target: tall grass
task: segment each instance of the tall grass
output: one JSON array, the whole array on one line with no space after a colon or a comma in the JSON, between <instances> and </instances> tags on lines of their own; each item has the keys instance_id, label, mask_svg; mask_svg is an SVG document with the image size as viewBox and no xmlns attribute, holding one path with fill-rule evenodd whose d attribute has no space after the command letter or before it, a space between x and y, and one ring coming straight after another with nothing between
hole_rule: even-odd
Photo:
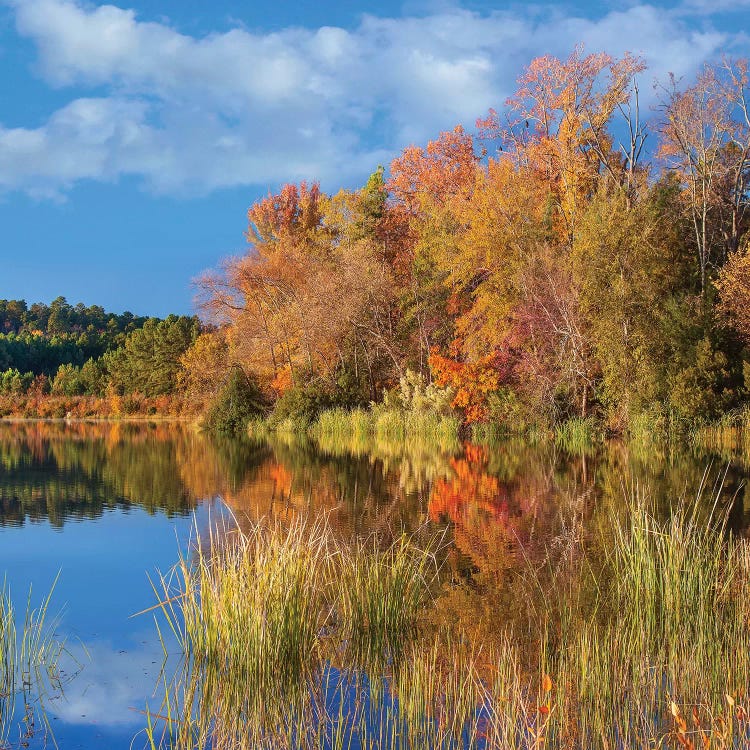
<instances>
[{"instance_id":1,"label":"tall grass","mask_svg":"<svg viewBox=\"0 0 750 750\"><path fill-rule=\"evenodd\" d=\"M220 747L241 747L252 738L253 746L274 745L295 733L308 733L307 719L320 709L320 684L328 662L336 658L347 670L373 663L381 668L398 660L415 629L419 610L428 600L437 571L434 542L422 548L409 536L382 547L370 539L343 544L326 524L297 521L290 526L256 524L246 530L233 529L214 532L195 546L194 555L183 557L171 575L161 580L161 608L186 657L181 675L166 685L165 698L157 714L162 723L161 736L152 722L147 730L153 746L200 747L210 734Z\"/></svg>"},{"instance_id":2,"label":"tall grass","mask_svg":"<svg viewBox=\"0 0 750 750\"><path fill-rule=\"evenodd\" d=\"M329 442L336 439L349 442L360 440L364 444L369 440L399 442L416 438L422 441L431 443L443 449L453 448L459 444L458 437L460 426L460 420L457 416L444 414L428 410L406 410L387 407L383 405L375 405L370 409L334 409L322 412L311 429L311 434L319 440Z\"/></svg>"},{"instance_id":3,"label":"tall grass","mask_svg":"<svg viewBox=\"0 0 750 750\"><path fill-rule=\"evenodd\" d=\"M267 437L270 432L282 435L308 435L326 444L353 445L365 449L373 440L399 442L416 438L444 449L453 449L459 446L460 419L456 416L425 410L406 410L389 407L380 404L368 409L357 408L353 409L335 408L322 411L314 423L287 418L271 426L267 420L254 420L250 422L248 430L251 437Z\"/></svg>"},{"instance_id":4,"label":"tall grass","mask_svg":"<svg viewBox=\"0 0 750 750\"><path fill-rule=\"evenodd\" d=\"M565 450L570 453L589 453L593 448L598 436L595 420L591 418L584 418L576 417L568 420L562 423L555 428L555 443Z\"/></svg>"},{"instance_id":5,"label":"tall grass","mask_svg":"<svg viewBox=\"0 0 750 750\"><path fill-rule=\"evenodd\" d=\"M59 692L61 685L58 663L64 647L54 636L49 614L52 590L38 607L33 607L30 590L22 621L12 599L9 588L5 582L0 590L0 747L7 747L11 730L17 728L22 734L27 745L36 726L50 730L45 711L45 700L52 691Z\"/></svg>"},{"instance_id":6,"label":"tall grass","mask_svg":"<svg viewBox=\"0 0 750 750\"><path fill-rule=\"evenodd\" d=\"M724 460L729 460L739 457L746 465L750 465L750 407L727 414L719 421L710 425L698 428L693 432L692 439L694 446L702 451L719 454Z\"/></svg>"},{"instance_id":7,"label":"tall grass","mask_svg":"<svg viewBox=\"0 0 750 750\"><path fill-rule=\"evenodd\" d=\"M191 668L173 685L160 715L170 717L181 700L184 724L193 728L183 745L176 730L163 745L199 748L210 740L215 747L373 748L565 748L621 750L646 747L737 748L750 746L747 687L750 683L750 542L727 534L725 510L702 499L678 502L667 519L656 516L644 492L632 492L625 513L598 544L590 539L591 553L601 559L574 585L590 589L589 596L555 595L540 578L540 568L532 566L519 576L533 607L497 614L497 639L474 642L463 632L420 615L441 604L432 598L436 577L436 546L419 546L411 536L383 545L371 539L344 546L325 526L298 524L288 529L255 527L226 541L213 538L205 551L181 562L176 590L165 580L163 607L181 642Z\"/></svg>"},{"instance_id":8,"label":"tall grass","mask_svg":"<svg viewBox=\"0 0 750 750\"><path fill-rule=\"evenodd\" d=\"M323 412L310 432L317 446L326 453L333 455L367 456L372 461L381 461L385 473L393 470L397 473L401 487L408 491L421 490L429 481L451 474L450 459L461 451L461 443L458 437L459 423L456 417L429 412L410 412L377 406L370 410L357 409L350 411L339 409Z\"/></svg>"},{"instance_id":9,"label":"tall grass","mask_svg":"<svg viewBox=\"0 0 750 750\"><path fill-rule=\"evenodd\" d=\"M380 549L374 537L367 541L359 541L338 551L336 597L342 637L350 656L349 663L366 668L373 666L385 667L385 660L399 663L407 646L415 636L417 616L426 601L438 571L431 545L427 548L416 547L410 537L403 535L384 549Z\"/></svg>"}]
</instances>

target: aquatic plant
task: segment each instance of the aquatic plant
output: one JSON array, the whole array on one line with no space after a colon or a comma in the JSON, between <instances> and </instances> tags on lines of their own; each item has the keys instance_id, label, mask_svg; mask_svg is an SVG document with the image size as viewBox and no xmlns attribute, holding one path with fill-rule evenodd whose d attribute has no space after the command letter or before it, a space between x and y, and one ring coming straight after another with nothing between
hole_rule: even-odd
<instances>
[{"instance_id":1,"label":"aquatic plant","mask_svg":"<svg viewBox=\"0 0 750 750\"><path fill-rule=\"evenodd\" d=\"M50 620L49 610L53 587L38 607L34 607L30 590L22 620L14 604L6 581L0 590L0 748L8 746L10 731L15 728L19 730L26 747L35 729L50 730L45 711L45 702L50 693L60 691L61 683L58 663L65 646L54 637L54 620Z\"/></svg>"},{"instance_id":2,"label":"aquatic plant","mask_svg":"<svg viewBox=\"0 0 750 750\"><path fill-rule=\"evenodd\" d=\"M574 417L558 425L555 429L554 435L556 444L565 450L570 453L585 453L591 451L596 441L598 433L595 420L591 418L586 418Z\"/></svg>"},{"instance_id":3,"label":"aquatic plant","mask_svg":"<svg viewBox=\"0 0 750 750\"><path fill-rule=\"evenodd\" d=\"M246 528L212 530L207 539L198 539L192 556L183 556L174 570L160 582L161 609L186 658L182 675L165 686L165 698L157 715L162 721L162 741L166 736L179 747L198 747L209 733L218 731L230 747L239 747L247 736L260 743L283 734L296 716L312 712L310 689L325 671L326 660L338 655L349 668L375 663L380 668L399 659L416 627L418 611L427 602L437 570L434 541L420 548L414 538L403 536L381 547L373 539L342 543L326 523L298 520L287 526L258 523ZM155 725L149 724L148 736L157 744ZM214 719L221 716L220 729Z\"/></svg>"},{"instance_id":4,"label":"aquatic plant","mask_svg":"<svg viewBox=\"0 0 750 750\"><path fill-rule=\"evenodd\" d=\"M345 543L319 523L261 527L212 538L206 548L180 564L176 589L165 579L162 606L186 653L185 669L167 686L165 705L155 717L181 716L159 737L155 721L148 725L153 746L202 748L209 739L216 747L363 748L548 748L743 747L750 742L747 687L750 682L750 541L727 534L725 511L703 486L694 500L678 499L666 518L657 515L645 491L630 490L624 514L612 520L605 538L588 537L586 556L570 563L574 579L567 583L546 563L525 566L499 583L521 592L515 612L498 612L494 637L480 642L452 623L430 617L441 608L441 596L435 597L437 548L404 535L386 544L375 539ZM443 581L445 593L465 582Z\"/></svg>"}]
</instances>

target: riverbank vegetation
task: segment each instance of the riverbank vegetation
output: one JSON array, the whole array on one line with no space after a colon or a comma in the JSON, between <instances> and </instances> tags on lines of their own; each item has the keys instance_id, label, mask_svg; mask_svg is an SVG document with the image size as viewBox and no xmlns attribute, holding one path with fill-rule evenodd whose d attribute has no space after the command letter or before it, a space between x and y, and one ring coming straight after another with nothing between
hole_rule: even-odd
<instances>
[{"instance_id":1,"label":"riverbank vegetation","mask_svg":"<svg viewBox=\"0 0 750 750\"><path fill-rule=\"evenodd\" d=\"M435 531L347 541L322 522L260 525L210 536L163 581L162 611L179 638L185 657L172 682L165 677L165 705L151 711L148 733L154 747L199 748L211 741L218 747L373 748L418 747L534 748L739 747L750 740L746 687L750 679L750 551L747 540L726 535L725 511L706 497L675 501L666 518L656 514L642 490L631 490L622 513L609 518L607 529L572 524L557 543L535 548L517 537L507 550L517 558L500 576L470 574L464 579L446 575L447 549ZM516 606L496 609L492 618L475 618L472 608L506 600Z\"/></svg>"},{"instance_id":2,"label":"riverbank vegetation","mask_svg":"<svg viewBox=\"0 0 750 750\"><path fill-rule=\"evenodd\" d=\"M134 316L128 312L118 315L106 312L99 306L71 305L61 296L48 305L37 303L29 305L23 300L0 300L0 417L48 418L123 417L158 415L196 414L195 408L181 396L182 357L204 330L197 318L172 315L163 320Z\"/></svg>"},{"instance_id":3,"label":"riverbank vegetation","mask_svg":"<svg viewBox=\"0 0 750 750\"><path fill-rule=\"evenodd\" d=\"M220 327L202 347L203 370L220 373L219 359L226 356L253 374L275 404L272 420L301 419L311 423L327 408L359 409L380 401L408 370L452 392L451 405L464 424L497 424L509 432L543 429L580 440L591 427L622 435L647 422L652 430L681 433L714 421L747 403L750 384L748 253L750 154L746 61L729 59L703 69L691 85L669 80L657 86L655 107L639 101L639 84L648 74L642 61L628 54L620 59L576 50L567 60L539 57L520 74L519 87L502 111L490 111L473 135L458 127L423 146L410 146L385 169L378 168L361 190L324 194L316 184L287 185L248 209L248 254L230 259L200 281L204 307Z\"/></svg>"},{"instance_id":4,"label":"riverbank vegetation","mask_svg":"<svg viewBox=\"0 0 750 750\"><path fill-rule=\"evenodd\" d=\"M249 419L266 418L272 430L314 425L325 411L322 428L358 419L402 435L415 431L388 406L401 379L415 375L430 387L450 392L450 416L441 402L436 414L489 433L556 435L560 441L587 442L594 435L687 434L746 408L750 397L750 249L750 125L747 60L726 60L703 67L693 82L661 81L646 103L638 86L649 75L642 60L627 54L620 59L576 49L567 60L539 57L521 71L517 89L503 107L479 119L473 135L459 126L423 146L410 145L385 169L379 166L361 189L325 194L316 183L288 184L248 209L247 251L197 280L201 307L210 327L193 318L142 319L55 300L50 306L5 300L0 312L0 413L24 416L155 413L208 414L207 426L242 433ZM252 408L229 418L237 371L253 386Z\"/></svg>"},{"instance_id":5,"label":"riverbank vegetation","mask_svg":"<svg viewBox=\"0 0 750 750\"><path fill-rule=\"evenodd\" d=\"M21 735L21 747L28 747L31 740L37 733L47 736L53 736L45 711L45 703L51 696L60 694L62 687L62 678L58 665L65 646L54 637L54 622L49 611L52 592L37 607L33 607L30 592L25 611L19 613L13 603L7 583L4 581L0 590L0 746L7 747L12 733Z\"/></svg>"}]
</instances>

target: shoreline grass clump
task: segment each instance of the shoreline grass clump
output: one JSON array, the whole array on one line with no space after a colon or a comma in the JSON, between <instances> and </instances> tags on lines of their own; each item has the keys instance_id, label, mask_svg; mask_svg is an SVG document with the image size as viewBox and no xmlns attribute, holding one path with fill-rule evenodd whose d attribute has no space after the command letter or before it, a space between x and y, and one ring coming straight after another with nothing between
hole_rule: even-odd
<instances>
[{"instance_id":1,"label":"shoreline grass clump","mask_svg":"<svg viewBox=\"0 0 750 750\"><path fill-rule=\"evenodd\" d=\"M38 726L51 733L51 729L45 713L45 700L51 692L59 694L62 686L58 665L65 646L54 637L54 622L49 619L49 609L54 586L38 607L33 607L30 589L22 621L13 602L8 584L4 581L0 591L0 747L7 748L11 730L16 726L24 732L33 732L33 727Z\"/></svg>"},{"instance_id":2,"label":"shoreline grass clump","mask_svg":"<svg viewBox=\"0 0 750 750\"><path fill-rule=\"evenodd\" d=\"M265 420L252 420L247 427L250 436L264 437L269 433L307 435L324 444L351 445L364 451L372 440L398 442L415 439L433 444L443 450L454 449L459 445L460 417L451 407L452 391L426 382L421 375L408 370L400 379L398 387L384 393L382 403L372 403L366 408L359 406L334 406L324 401L311 403L309 398L302 398L303 393L292 394L287 398L282 397L273 413Z\"/></svg>"},{"instance_id":3,"label":"shoreline grass clump","mask_svg":"<svg viewBox=\"0 0 750 750\"><path fill-rule=\"evenodd\" d=\"M356 540L339 559L337 598L343 638L348 654L347 663L361 667L377 665L382 669L389 663L399 663L407 646L415 636L418 615L427 602L438 573L435 551L438 536L426 548L416 547L410 537L403 535L381 550L374 537L366 541Z\"/></svg>"},{"instance_id":4,"label":"shoreline grass clump","mask_svg":"<svg viewBox=\"0 0 750 750\"><path fill-rule=\"evenodd\" d=\"M165 699L157 715L165 723L160 737L150 718L148 732L152 746L199 747L210 737L221 736L219 747L274 746L290 732L301 732L299 717L309 717L320 707L316 689L331 660L349 672L364 664L392 665L399 657L415 630L419 609L429 601L431 584L437 572L434 543L421 548L412 537L402 536L393 542L379 544L373 539L343 543L326 523L298 520L287 526L258 523L246 529L216 530L196 544L193 556L182 557L172 574L163 579L160 607L185 656L180 674L165 686Z\"/></svg>"},{"instance_id":5,"label":"shoreline grass clump","mask_svg":"<svg viewBox=\"0 0 750 750\"><path fill-rule=\"evenodd\" d=\"M597 440L598 432L594 418L586 418L574 417L560 424L555 428L554 439L557 445L569 453L588 453L592 451Z\"/></svg>"},{"instance_id":6,"label":"shoreline grass clump","mask_svg":"<svg viewBox=\"0 0 750 750\"><path fill-rule=\"evenodd\" d=\"M728 413L720 421L695 429L692 435L693 446L701 451L718 454L722 459L728 461L738 457L746 465L750 465L750 408L746 408Z\"/></svg>"},{"instance_id":7,"label":"shoreline grass clump","mask_svg":"<svg viewBox=\"0 0 750 750\"><path fill-rule=\"evenodd\" d=\"M554 549L547 550L548 559L523 566L497 583L519 592L516 610L497 611L493 637L477 638L439 614L442 593L435 597L440 541L420 545L407 534L385 542L370 538L345 544L320 524L250 529L226 540L212 539L209 552L200 552L180 571L184 584L172 592L167 582L163 605L181 639L188 667L179 681L194 744L166 744L171 747L203 747L209 741L226 750L250 747L391 750L398 748L625 750L646 747L709 747L722 750L750 745L750 541L728 534L726 511L702 489L693 501L679 500L667 516L658 516L645 492L632 491L622 515L611 519L607 530L582 536L583 555L565 571L554 569ZM476 582L441 579L441 592Z\"/></svg>"}]
</instances>

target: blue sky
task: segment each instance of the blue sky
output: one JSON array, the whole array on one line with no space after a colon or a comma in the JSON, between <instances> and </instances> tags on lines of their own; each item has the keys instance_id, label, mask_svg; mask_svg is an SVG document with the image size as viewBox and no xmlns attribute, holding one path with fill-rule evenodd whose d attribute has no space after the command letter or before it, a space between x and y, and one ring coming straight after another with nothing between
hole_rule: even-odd
<instances>
[{"instance_id":1,"label":"blue sky","mask_svg":"<svg viewBox=\"0 0 750 750\"><path fill-rule=\"evenodd\" d=\"M61 293L72 302L99 303L111 310L160 315L193 311L191 279L224 257L243 252L246 208L257 198L287 181L318 178L326 190L362 185L370 172L411 143L421 143L460 122L468 127L491 106L502 106L523 66L540 53L567 56L576 43L617 55L629 50L643 55L649 64L642 90L652 97L652 82L673 72L689 80L707 59L750 55L750 0L679 0L669 3L507 3L446 1L314 2L202 0L121 0L109 5L89 0L0 0L0 297L49 301Z\"/></svg>"}]
</instances>

